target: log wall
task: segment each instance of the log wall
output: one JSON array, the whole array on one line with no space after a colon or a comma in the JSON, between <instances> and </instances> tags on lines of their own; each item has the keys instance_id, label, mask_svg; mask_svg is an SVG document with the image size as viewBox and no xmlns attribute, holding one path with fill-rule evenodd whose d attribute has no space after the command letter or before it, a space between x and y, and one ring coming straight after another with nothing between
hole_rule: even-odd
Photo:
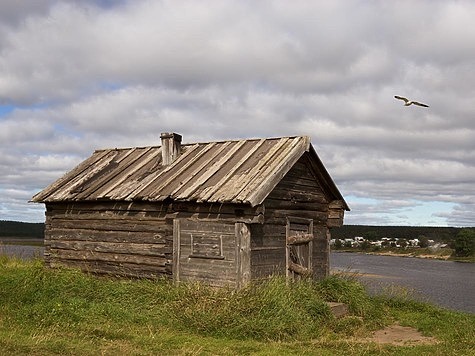
<instances>
[{"instance_id":1,"label":"log wall","mask_svg":"<svg viewBox=\"0 0 475 356\"><path fill-rule=\"evenodd\" d=\"M309 168L306 156L303 156L293 167L274 189L264 202L265 214L264 225L251 225L251 274L253 279L262 278L274 274L286 275L286 234L287 218L292 217L313 220L313 231L314 239L312 243L312 252L313 278L319 279L328 275L329 269L329 234L327 226L329 203L317 181Z\"/></svg>"},{"instance_id":2,"label":"log wall","mask_svg":"<svg viewBox=\"0 0 475 356\"><path fill-rule=\"evenodd\" d=\"M237 286L244 285L250 280L250 235L247 224L256 223L263 220L262 207L252 208L240 205L173 203L80 202L82 203L47 203L45 238L45 262L52 267L62 266L77 267L89 272L144 278L153 278L164 276L177 280L198 280L217 286L232 284ZM177 242L174 233L174 224L177 220L182 222L180 247L182 257L180 268L173 265L180 257L174 258L174 247Z\"/></svg>"},{"instance_id":3,"label":"log wall","mask_svg":"<svg viewBox=\"0 0 475 356\"><path fill-rule=\"evenodd\" d=\"M171 275L172 244L173 238L171 221L167 219L167 207L160 203L155 204L147 203L48 203L47 207L45 233L45 262L52 267L61 266L78 267L86 271L124 276L153 278Z\"/></svg>"}]
</instances>

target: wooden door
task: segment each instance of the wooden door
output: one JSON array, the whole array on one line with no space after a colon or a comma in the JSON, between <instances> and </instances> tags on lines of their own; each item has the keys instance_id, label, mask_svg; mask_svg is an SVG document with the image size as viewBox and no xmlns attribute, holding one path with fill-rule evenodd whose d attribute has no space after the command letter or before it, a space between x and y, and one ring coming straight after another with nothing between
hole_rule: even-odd
<instances>
[{"instance_id":1,"label":"wooden door","mask_svg":"<svg viewBox=\"0 0 475 356\"><path fill-rule=\"evenodd\" d=\"M286 235L286 274L289 279L294 280L299 280L302 278L310 277L313 275L312 262L313 241L314 237L313 232L313 221L314 220L290 217L287 218Z\"/></svg>"}]
</instances>

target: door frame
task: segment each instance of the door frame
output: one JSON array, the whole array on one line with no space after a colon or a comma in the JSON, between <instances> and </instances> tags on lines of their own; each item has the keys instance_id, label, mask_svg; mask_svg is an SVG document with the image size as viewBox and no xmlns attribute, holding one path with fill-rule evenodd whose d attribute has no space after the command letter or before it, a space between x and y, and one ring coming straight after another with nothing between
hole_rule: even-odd
<instances>
[{"instance_id":1,"label":"door frame","mask_svg":"<svg viewBox=\"0 0 475 356\"><path fill-rule=\"evenodd\" d=\"M309 219L297 217L287 217L286 230L286 279L298 280L302 278L311 277L313 274L313 242L314 238L313 225L313 219ZM305 261L303 265L292 260L291 253L297 253L302 252L303 249L307 255L307 261ZM292 224L307 225L307 229L306 233L292 234ZM298 249L293 250L294 246L298 246Z\"/></svg>"}]
</instances>

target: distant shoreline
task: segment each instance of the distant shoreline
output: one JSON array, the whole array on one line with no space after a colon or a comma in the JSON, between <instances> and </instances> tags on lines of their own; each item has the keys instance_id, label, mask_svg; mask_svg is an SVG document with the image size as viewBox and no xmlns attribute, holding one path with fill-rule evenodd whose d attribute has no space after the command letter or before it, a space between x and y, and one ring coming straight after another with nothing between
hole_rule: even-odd
<instances>
[{"instance_id":1,"label":"distant shoreline","mask_svg":"<svg viewBox=\"0 0 475 356\"><path fill-rule=\"evenodd\" d=\"M475 263L475 259L472 257L464 258L458 257L454 257L451 255L446 255L434 254L428 253L418 254L411 252L404 253L389 251L373 251L351 250L350 249L344 250L339 250L331 249L331 252L340 253L357 253L370 255L389 256L402 257L409 258L432 259L459 262Z\"/></svg>"},{"instance_id":2,"label":"distant shoreline","mask_svg":"<svg viewBox=\"0 0 475 356\"><path fill-rule=\"evenodd\" d=\"M44 239L42 238L21 237L0 237L0 246L1 244L10 245L30 245L35 246L44 245Z\"/></svg>"}]
</instances>

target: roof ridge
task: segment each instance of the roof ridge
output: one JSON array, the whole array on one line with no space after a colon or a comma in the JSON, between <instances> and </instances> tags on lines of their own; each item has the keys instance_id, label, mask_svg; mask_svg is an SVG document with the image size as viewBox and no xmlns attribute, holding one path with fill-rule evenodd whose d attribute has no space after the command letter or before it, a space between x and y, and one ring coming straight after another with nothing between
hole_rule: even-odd
<instances>
[{"instance_id":1,"label":"roof ridge","mask_svg":"<svg viewBox=\"0 0 475 356\"><path fill-rule=\"evenodd\" d=\"M200 145L203 144L219 143L234 142L248 141L271 140L289 139L310 137L306 135L295 135L291 136L267 137L269 138L262 137L258 137L239 139L231 139L227 140L225 139L212 141L190 142L186 143L182 143L181 146L190 146L198 144ZM128 150L135 149L139 149L160 148L162 145L151 145L149 146L137 146L123 147L107 148L95 149L95 151L93 152L110 151Z\"/></svg>"}]
</instances>

